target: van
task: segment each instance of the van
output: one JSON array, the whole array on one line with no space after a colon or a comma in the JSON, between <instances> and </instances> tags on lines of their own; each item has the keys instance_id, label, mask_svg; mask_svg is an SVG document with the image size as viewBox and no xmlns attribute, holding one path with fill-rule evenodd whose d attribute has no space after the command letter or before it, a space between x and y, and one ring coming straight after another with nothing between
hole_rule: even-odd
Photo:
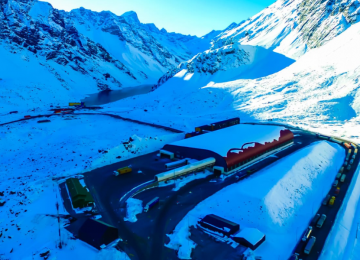
<instances>
[{"instance_id":1,"label":"van","mask_svg":"<svg viewBox=\"0 0 360 260\"><path fill-rule=\"evenodd\" d=\"M326 219L326 215L324 214L323 213L317 223L316 227L319 228L321 228L323 225Z\"/></svg>"},{"instance_id":2,"label":"van","mask_svg":"<svg viewBox=\"0 0 360 260\"><path fill-rule=\"evenodd\" d=\"M331 196L328 194L325 198L322 203L324 206L327 205L328 202Z\"/></svg>"},{"instance_id":3,"label":"van","mask_svg":"<svg viewBox=\"0 0 360 260\"><path fill-rule=\"evenodd\" d=\"M347 174L342 174L340 181L341 182L343 183L345 181L346 175Z\"/></svg>"},{"instance_id":4,"label":"van","mask_svg":"<svg viewBox=\"0 0 360 260\"><path fill-rule=\"evenodd\" d=\"M313 228L311 227L313 226L309 226L306 230L302 239L303 242L304 240L304 242L309 238Z\"/></svg>"},{"instance_id":5,"label":"van","mask_svg":"<svg viewBox=\"0 0 360 260\"><path fill-rule=\"evenodd\" d=\"M304 248L304 253L306 254L310 254L311 251L315 243L316 239L314 236L311 236L311 237L306 245L305 250Z\"/></svg>"},{"instance_id":6,"label":"van","mask_svg":"<svg viewBox=\"0 0 360 260\"><path fill-rule=\"evenodd\" d=\"M333 184L333 187L336 187L338 184L338 180L335 180Z\"/></svg>"}]
</instances>

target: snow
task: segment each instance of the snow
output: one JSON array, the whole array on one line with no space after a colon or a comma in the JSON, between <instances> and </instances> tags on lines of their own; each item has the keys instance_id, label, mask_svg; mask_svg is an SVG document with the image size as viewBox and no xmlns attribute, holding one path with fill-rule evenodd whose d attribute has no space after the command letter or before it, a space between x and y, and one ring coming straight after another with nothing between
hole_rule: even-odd
<instances>
[{"instance_id":1,"label":"snow","mask_svg":"<svg viewBox=\"0 0 360 260\"><path fill-rule=\"evenodd\" d=\"M229 150L233 148L241 148L246 143L252 142L264 144L266 142L271 142L275 139L278 140L280 136L280 131L286 129L283 127L274 126L252 125L244 125L240 124L201 135L195 137L182 140L169 144L171 145L178 146L201 149L212 151L224 157L226 157Z\"/></svg>"},{"instance_id":2,"label":"snow","mask_svg":"<svg viewBox=\"0 0 360 260\"><path fill-rule=\"evenodd\" d=\"M102 249L97 256L95 260L130 260L130 258L123 252L121 252L113 248L108 248L110 249Z\"/></svg>"},{"instance_id":3,"label":"snow","mask_svg":"<svg viewBox=\"0 0 360 260\"><path fill-rule=\"evenodd\" d=\"M271 259L275 257L279 259L286 259L291 253L291 249L294 248L308 224L330 188L337 172L342 165L345 155L344 149L336 144L320 141L301 149L265 168L248 178L225 188L200 203L183 218L176 227L173 233L169 235L170 241L166 246L175 250L179 250L178 256L182 259L189 259L193 246L189 247L188 244L194 245L189 236L189 226L196 226L199 219L209 214L214 214L239 224L242 228L250 227L258 229L265 233L267 238L265 243L257 249L256 253L266 259Z\"/></svg>"},{"instance_id":4,"label":"snow","mask_svg":"<svg viewBox=\"0 0 360 260\"><path fill-rule=\"evenodd\" d=\"M59 225L56 214L68 214L65 209L60 194L58 184L67 177L76 175L92 169L154 151L162 147L164 143L177 140L182 137L177 134L172 134L164 130L128 122L101 115L88 116L78 115L69 115L51 118L51 123L45 124L36 124L37 120L29 120L0 127L0 192L4 192L4 196L0 197L6 202L4 206L0 206L0 233L2 233L0 251L6 259L26 259L45 247L51 249L51 257L59 259L65 259L70 255L75 258L95 259L98 252L79 240L69 239L73 236L62 227L67 224L67 220L60 218L61 240L64 248L59 249ZM134 140L131 147L122 145L123 141L128 141L130 136ZM65 177L60 182L54 181L54 177ZM60 204L58 212L55 203ZM19 224L20 230L15 224ZM11 195L10 191L16 193Z\"/></svg>"},{"instance_id":5,"label":"snow","mask_svg":"<svg viewBox=\"0 0 360 260\"><path fill-rule=\"evenodd\" d=\"M126 202L127 207L126 208L126 217L123 219L126 221L132 222L136 222L137 220L136 215L142 213L143 211L142 201L138 199L133 198L129 198Z\"/></svg>"},{"instance_id":6,"label":"snow","mask_svg":"<svg viewBox=\"0 0 360 260\"><path fill-rule=\"evenodd\" d=\"M253 228L243 228L245 229L241 229L241 231L234 235L232 236L234 237L243 238L245 239L253 245L257 244L264 236L265 235L258 230L259 229Z\"/></svg>"}]
</instances>

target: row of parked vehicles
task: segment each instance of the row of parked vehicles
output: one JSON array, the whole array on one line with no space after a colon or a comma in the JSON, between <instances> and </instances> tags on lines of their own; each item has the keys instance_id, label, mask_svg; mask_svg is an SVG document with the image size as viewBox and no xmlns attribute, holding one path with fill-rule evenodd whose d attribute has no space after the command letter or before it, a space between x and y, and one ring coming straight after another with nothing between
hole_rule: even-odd
<instances>
[{"instance_id":1,"label":"row of parked vehicles","mask_svg":"<svg viewBox=\"0 0 360 260\"><path fill-rule=\"evenodd\" d=\"M335 188L333 194L328 194L325 198L322 203L323 206L333 206L335 202L337 196L340 192L340 187L337 186L341 183L344 183L346 179L345 171L350 171L358 152L357 146L351 143L344 142L335 138L318 135L319 138L324 139L338 143L344 146L346 149L347 154L343 165L340 169L336 176L333 186ZM316 228L322 228L323 225L327 217L325 214L316 214L312 221L310 226L307 228L302 238L302 241L307 243L304 248L304 253L308 255L311 251L316 241L316 237L311 235L313 231L313 226L316 226ZM293 260L299 260L299 254L297 253L292 255L290 259Z\"/></svg>"}]
</instances>

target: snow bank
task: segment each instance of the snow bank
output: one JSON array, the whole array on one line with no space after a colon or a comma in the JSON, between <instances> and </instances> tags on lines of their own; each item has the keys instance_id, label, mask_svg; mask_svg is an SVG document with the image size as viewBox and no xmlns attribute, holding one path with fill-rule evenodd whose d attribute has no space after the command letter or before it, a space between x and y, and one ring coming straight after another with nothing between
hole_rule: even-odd
<instances>
[{"instance_id":1,"label":"snow bank","mask_svg":"<svg viewBox=\"0 0 360 260\"><path fill-rule=\"evenodd\" d=\"M69 116L51 118L51 122L47 124L36 124L37 120L16 123L0 127L0 193L4 192L4 196L0 196L5 202L5 206L0 206L0 219L1 247L0 251L4 258L23 259L34 254L46 247L51 250L51 257L59 259L73 258L84 259L94 259L98 252L80 241L71 239L71 234L62 227L67 224L67 220L60 219L61 239L59 235L59 224L57 218L57 213L67 215L59 191L58 183L52 177L66 177L114 162L137 156L141 154L155 151L158 147L162 147L167 140L175 140L181 136L177 134L173 135L163 130L118 120L104 116L87 116L71 115ZM128 142L131 136L134 141L125 147L123 142ZM61 250L57 249L61 240L63 246ZM56 206L58 202L59 212Z\"/></svg>"},{"instance_id":2,"label":"snow bank","mask_svg":"<svg viewBox=\"0 0 360 260\"><path fill-rule=\"evenodd\" d=\"M338 213L329 235L325 243L323 250L318 260L345 260L350 259L352 260L359 259L360 255L360 245L358 242L359 233L360 210L360 165L359 165L353 177L352 182L347 192L346 196Z\"/></svg>"},{"instance_id":3,"label":"snow bank","mask_svg":"<svg viewBox=\"0 0 360 260\"><path fill-rule=\"evenodd\" d=\"M142 213L143 211L142 201L138 199L133 198L129 198L126 202L127 204L127 208L126 217L123 219L126 221L132 222L136 222L137 220L136 215Z\"/></svg>"},{"instance_id":4,"label":"snow bank","mask_svg":"<svg viewBox=\"0 0 360 260\"><path fill-rule=\"evenodd\" d=\"M265 234L267 238L265 243L257 249L256 253L266 259L285 259L289 257L290 251L296 244L311 219L321 204L322 200L330 189L337 172L342 165L345 155L344 149L337 144L321 141L304 148L276 162L246 179L223 189L199 204L178 224L173 233L169 235L171 240L166 246L179 251L178 256L183 259L190 257L191 249L195 246L189 238L189 226L195 226L199 219L208 214L215 214L240 224L241 228L248 227L255 227Z\"/></svg>"},{"instance_id":5,"label":"snow bank","mask_svg":"<svg viewBox=\"0 0 360 260\"><path fill-rule=\"evenodd\" d=\"M122 252L119 251L114 248L111 248L107 249L102 249L99 253L96 258L96 260L130 260L126 253Z\"/></svg>"}]
</instances>

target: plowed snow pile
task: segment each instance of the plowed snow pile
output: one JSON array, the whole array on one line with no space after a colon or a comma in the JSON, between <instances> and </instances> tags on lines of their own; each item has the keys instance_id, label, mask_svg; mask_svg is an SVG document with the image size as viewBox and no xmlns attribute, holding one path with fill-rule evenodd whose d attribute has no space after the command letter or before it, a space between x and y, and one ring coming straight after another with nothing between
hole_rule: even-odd
<instances>
[{"instance_id":1,"label":"plowed snow pile","mask_svg":"<svg viewBox=\"0 0 360 260\"><path fill-rule=\"evenodd\" d=\"M345 156L345 150L337 144L322 141L317 142L294 153L261 170L249 178L227 187L197 205L178 225L173 234L168 235L171 240L167 246L178 251L178 256L182 259L190 259L192 241L188 237L188 227L196 224L198 220L208 214L215 214L222 217L240 224L241 229L245 227L254 227L266 234L266 241L255 252L265 259L287 259L306 227L331 187L337 172L340 168Z\"/></svg>"}]
</instances>

